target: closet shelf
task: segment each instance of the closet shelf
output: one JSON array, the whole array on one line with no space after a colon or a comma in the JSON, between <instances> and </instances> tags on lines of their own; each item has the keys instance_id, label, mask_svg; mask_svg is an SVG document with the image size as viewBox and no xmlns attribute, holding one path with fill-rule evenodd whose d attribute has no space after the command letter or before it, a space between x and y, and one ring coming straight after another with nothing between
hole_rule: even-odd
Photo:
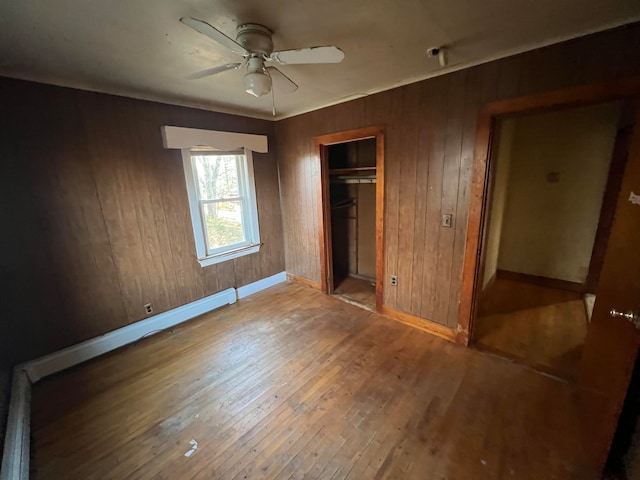
<instances>
[{"instance_id":1,"label":"closet shelf","mask_svg":"<svg viewBox=\"0 0 640 480\"><path fill-rule=\"evenodd\" d=\"M356 206L357 202L356 198L348 198L331 205L332 210L344 208L349 208L355 206Z\"/></svg>"},{"instance_id":2,"label":"closet shelf","mask_svg":"<svg viewBox=\"0 0 640 480\"><path fill-rule=\"evenodd\" d=\"M345 168L329 169L329 174L332 175L346 174L362 172L369 171L375 171L376 167L374 166L372 167L355 167Z\"/></svg>"},{"instance_id":3,"label":"closet shelf","mask_svg":"<svg viewBox=\"0 0 640 480\"><path fill-rule=\"evenodd\" d=\"M338 183L347 184L371 184L376 183L376 175L345 175L343 176L338 176L330 178L330 183L334 184Z\"/></svg>"}]
</instances>

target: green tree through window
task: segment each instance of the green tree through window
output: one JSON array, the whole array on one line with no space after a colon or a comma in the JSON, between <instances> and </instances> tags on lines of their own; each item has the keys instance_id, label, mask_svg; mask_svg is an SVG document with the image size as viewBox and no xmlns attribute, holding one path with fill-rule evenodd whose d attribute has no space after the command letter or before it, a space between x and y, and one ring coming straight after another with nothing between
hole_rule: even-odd
<instances>
[{"instance_id":1,"label":"green tree through window","mask_svg":"<svg viewBox=\"0 0 640 480\"><path fill-rule=\"evenodd\" d=\"M193 155L201 206L201 213L206 235L208 251L214 251L223 247L243 244L247 238L244 226L243 203L244 197L242 185L244 179L241 174L243 162L246 161L244 155L213 154Z\"/></svg>"}]
</instances>

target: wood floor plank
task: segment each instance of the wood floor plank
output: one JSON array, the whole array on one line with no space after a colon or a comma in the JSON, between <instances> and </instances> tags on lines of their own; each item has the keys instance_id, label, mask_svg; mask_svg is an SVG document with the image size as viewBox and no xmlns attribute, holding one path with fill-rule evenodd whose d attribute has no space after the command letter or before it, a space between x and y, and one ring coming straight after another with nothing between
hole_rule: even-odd
<instances>
[{"instance_id":1,"label":"wood floor plank","mask_svg":"<svg viewBox=\"0 0 640 480\"><path fill-rule=\"evenodd\" d=\"M297 284L284 283L126 348L34 384L32 422L32 478L37 479L291 479L360 479L589 478L578 437L571 385L481 352L467 349ZM191 440L197 441L198 448L187 458Z\"/></svg>"},{"instance_id":2,"label":"wood floor plank","mask_svg":"<svg viewBox=\"0 0 640 480\"><path fill-rule=\"evenodd\" d=\"M555 375L568 380L575 380L588 327L583 295L579 293L551 288L514 280L498 278L478 302L478 316L474 333L474 343L479 348L525 364L541 371Z\"/></svg>"},{"instance_id":3,"label":"wood floor plank","mask_svg":"<svg viewBox=\"0 0 640 480\"><path fill-rule=\"evenodd\" d=\"M307 389L303 387L304 394L301 398L294 400L293 405L294 414L292 419L289 412L285 410L280 412L279 416L267 425L260 425L259 438L252 444L255 449L262 453L257 457L272 457L273 453L270 449L279 442L280 436L269 430L270 425L275 425L274 431L278 431L278 427L286 426L284 432L288 438L294 430L300 430L296 424L312 425L318 422L323 415L323 411L331 410L338 404L342 405L343 396L352 396L362 383L370 379L364 374L362 365L373 361L375 351L369 349L364 351L357 357L358 361L332 369L329 373L324 374ZM379 364L376 364L375 371L382 371ZM360 347L356 345L352 347L351 355L355 353L354 348ZM267 469L261 470L262 475L266 474ZM252 470L249 465L247 475Z\"/></svg>"},{"instance_id":4,"label":"wood floor plank","mask_svg":"<svg viewBox=\"0 0 640 480\"><path fill-rule=\"evenodd\" d=\"M363 307L370 311L375 312L376 304L375 281L348 276L334 289L334 294L342 297L347 301L351 301L354 305Z\"/></svg>"}]
</instances>

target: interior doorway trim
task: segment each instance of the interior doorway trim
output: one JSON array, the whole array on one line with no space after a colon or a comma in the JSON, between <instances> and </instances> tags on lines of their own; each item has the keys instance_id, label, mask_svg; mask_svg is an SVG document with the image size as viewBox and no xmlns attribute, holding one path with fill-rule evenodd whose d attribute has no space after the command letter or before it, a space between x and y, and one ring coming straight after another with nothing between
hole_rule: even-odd
<instances>
[{"instance_id":1,"label":"interior doorway trim","mask_svg":"<svg viewBox=\"0 0 640 480\"><path fill-rule=\"evenodd\" d=\"M481 108L478 119L472 170L472 177L470 189L470 199L460 297L460 303L456 336L456 341L465 345L469 344L472 334L478 290L482 233L487 213L488 189L490 178L489 171L492 142L495 132L496 121L502 117L519 114L549 111L556 109L583 106L630 98L640 94L640 77L630 77L611 81L493 102Z\"/></svg>"},{"instance_id":2,"label":"interior doorway trim","mask_svg":"<svg viewBox=\"0 0 640 480\"><path fill-rule=\"evenodd\" d=\"M376 138L376 214L375 218L376 226L376 311L381 312L383 304L384 280L384 156L385 149L384 138L384 128L380 126L372 126L363 128L329 134L315 137L315 152L320 161L320 180L318 186L320 263L321 275L321 288L324 293L330 293L330 288L333 283L332 270L331 223L329 184L329 169L327 151L327 146L372 138Z\"/></svg>"}]
</instances>

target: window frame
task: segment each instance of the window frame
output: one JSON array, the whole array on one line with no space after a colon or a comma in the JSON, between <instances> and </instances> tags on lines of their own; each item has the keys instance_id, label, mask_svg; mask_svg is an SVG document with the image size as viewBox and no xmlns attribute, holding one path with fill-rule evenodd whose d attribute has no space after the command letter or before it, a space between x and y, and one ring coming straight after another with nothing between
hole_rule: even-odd
<instances>
[{"instance_id":1,"label":"window frame","mask_svg":"<svg viewBox=\"0 0 640 480\"><path fill-rule=\"evenodd\" d=\"M233 151L221 151L210 149L182 149L183 166L195 243L197 260L202 267L208 266L250 254L258 252L261 247L258 217L252 151L246 148ZM228 155L240 156L237 160L238 184L240 197L234 197L229 199L201 200L194 157L199 156L223 156ZM217 203L225 200L230 201L240 201L242 216L242 226L246 241L212 249L208 248L208 236L204 220L204 205L208 203Z\"/></svg>"}]
</instances>

